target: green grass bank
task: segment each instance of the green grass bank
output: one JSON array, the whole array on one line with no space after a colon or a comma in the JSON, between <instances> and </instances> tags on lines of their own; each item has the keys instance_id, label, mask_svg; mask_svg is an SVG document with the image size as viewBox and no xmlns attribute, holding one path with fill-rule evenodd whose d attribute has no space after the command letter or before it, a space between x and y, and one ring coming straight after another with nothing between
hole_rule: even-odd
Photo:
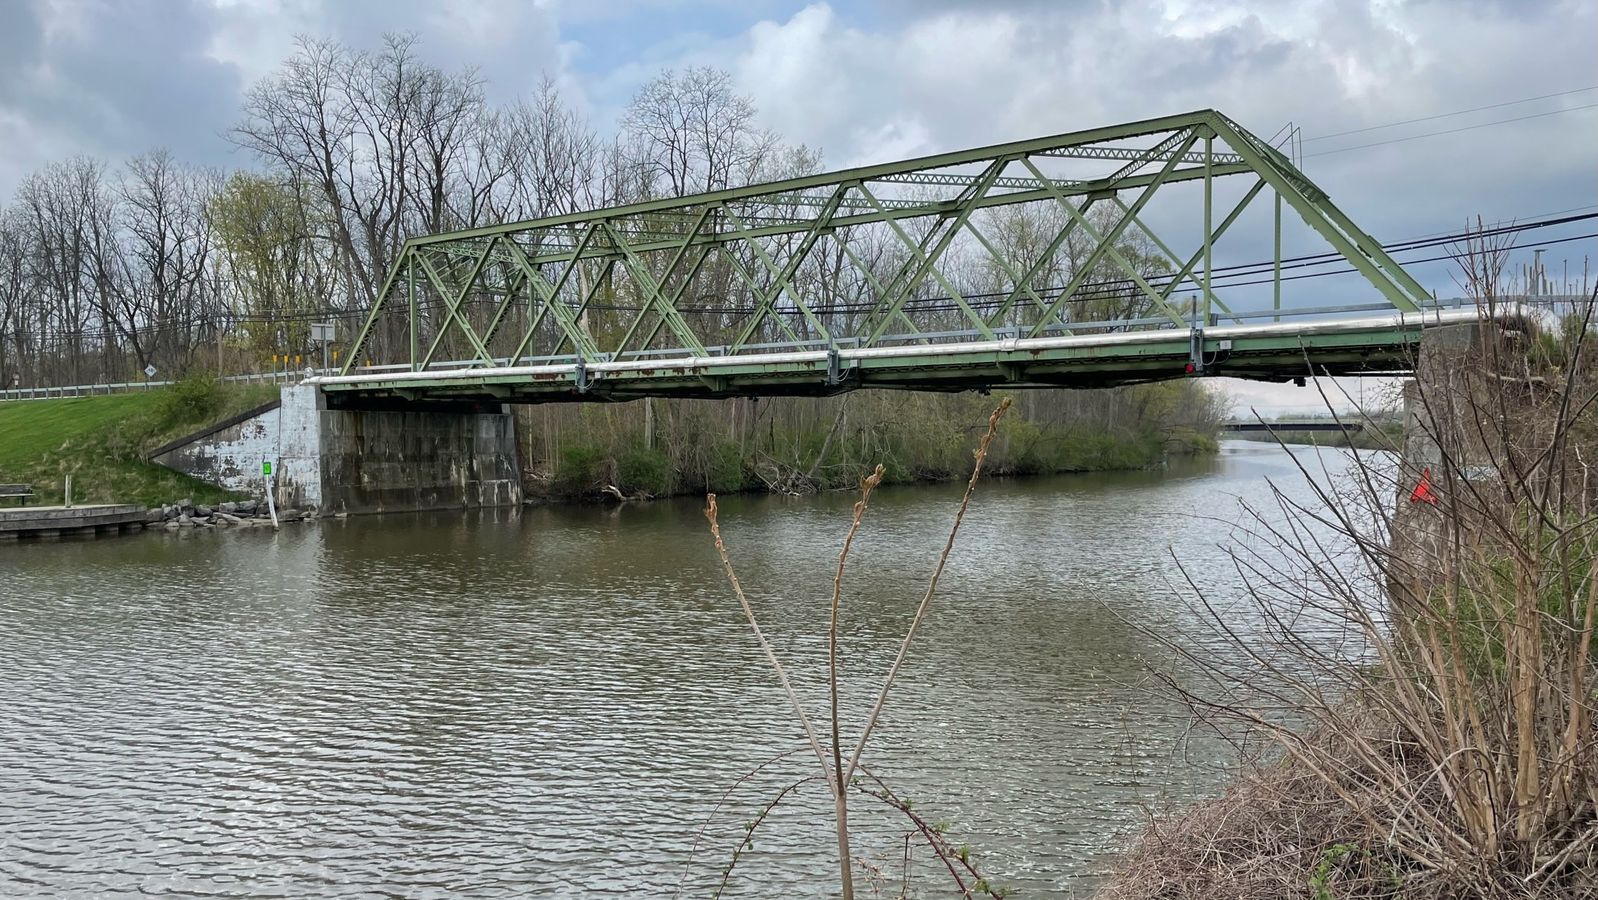
<instances>
[{"instance_id":1,"label":"green grass bank","mask_svg":"<svg viewBox=\"0 0 1598 900\"><path fill-rule=\"evenodd\" d=\"M219 502L233 497L229 492L147 461L144 455L166 442L273 399L278 389L269 385L226 385L209 378L195 378L171 387L145 392L53 400L0 402L0 483L31 483L40 504L61 503L66 474L73 476L73 498L75 503L134 503L152 506L191 496L196 502Z\"/></svg>"}]
</instances>

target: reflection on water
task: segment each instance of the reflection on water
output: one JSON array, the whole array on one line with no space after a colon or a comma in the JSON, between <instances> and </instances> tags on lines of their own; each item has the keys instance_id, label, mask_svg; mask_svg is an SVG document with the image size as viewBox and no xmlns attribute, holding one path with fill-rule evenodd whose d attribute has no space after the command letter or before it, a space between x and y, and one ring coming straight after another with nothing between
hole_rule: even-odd
<instances>
[{"instance_id":1,"label":"reflection on water","mask_svg":"<svg viewBox=\"0 0 1598 900\"><path fill-rule=\"evenodd\" d=\"M0 895L501 896L631 892L701 896L716 882L745 823L783 786L811 774L814 758L793 754L738 785L738 778L803 740L720 575L697 500L620 507L350 520L271 532L157 533L121 541L0 546ZM1297 487L1291 459L1272 445L1229 442L1220 458L1167 471L986 482L980 490L931 615L866 760L930 821L947 820L994 880L1043 896L1081 888L1149 807L1214 786L1221 752L1184 741L1181 711L1151 692L1145 668L1165 655L1139 627L1181 628L1189 613L1173 592L1173 550L1195 577L1224 597L1236 577L1215 552L1241 497L1262 497L1267 476ZM753 602L819 718L823 707L824 624L833 568L852 496L723 498L722 527ZM883 489L854 552L845 601L844 732L856 730L944 538L959 493L956 486ZM823 896L834 869L825 788L812 783L773 811L733 882L740 896ZM903 866L902 820L856 801L861 848L874 862ZM942 884L924 852L911 862L927 895Z\"/></svg>"}]
</instances>

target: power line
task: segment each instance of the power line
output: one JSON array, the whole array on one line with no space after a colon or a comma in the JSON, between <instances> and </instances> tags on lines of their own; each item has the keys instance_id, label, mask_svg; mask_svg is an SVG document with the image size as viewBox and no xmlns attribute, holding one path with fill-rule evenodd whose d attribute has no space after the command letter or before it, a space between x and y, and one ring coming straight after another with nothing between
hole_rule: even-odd
<instances>
[{"instance_id":1,"label":"power line","mask_svg":"<svg viewBox=\"0 0 1598 900\"><path fill-rule=\"evenodd\" d=\"M1598 108L1598 103L1584 105L1471 125L1452 129L1431 132L1313 153L1304 155L1304 159L1410 141L1430 137L1459 133L1476 129L1524 121L1571 112Z\"/></svg>"},{"instance_id":2,"label":"power line","mask_svg":"<svg viewBox=\"0 0 1598 900\"><path fill-rule=\"evenodd\" d=\"M1598 238L1598 232L1590 233L1545 240L1535 244L1529 244L1514 249L1536 249L1574 241ZM1309 273L1283 277L1283 281L1357 273L1358 269L1352 267L1333 271ZM1404 260L1404 264L1410 265L1459 259L1468 254L1462 253L1450 253L1418 259ZM1238 287L1271 283L1272 279L1260 279L1251 281L1231 282L1222 287Z\"/></svg>"},{"instance_id":3,"label":"power line","mask_svg":"<svg viewBox=\"0 0 1598 900\"><path fill-rule=\"evenodd\" d=\"M333 318L363 318L369 311L354 309L310 311L279 316L199 316L188 323L129 329L108 325L93 330L15 331L0 333L4 337L48 338L149 335L171 332L187 332L221 323L233 327L257 324L293 324ZM1508 235L1598 219L1596 212L1392 241L1381 246L1390 253L1409 253L1470 239ZM1271 283L1275 277L1246 280L1274 269L1275 259L1215 267L1212 288L1223 289ZM1127 278L1084 283L1068 302L1079 304L1122 296L1133 283ZM1340 262L1345 258L1335 250L1324 253L1282 258L1283 271L1322 267ZM906 308L922 312L952 311L960 308L948 296L907 300ZM753 313L754 307L681 306L679 314L730 315ZM981 302L1010 296L1010 291L962 294L973 308L991 308L1000 304ZM1356 273L1355 267L1283 276L1283 282ZM1597 232L1520 245L1514 249L1532 249L1598 237ZM828 305L827 312L862 311L876 306L874 301ZM645 307L590 303L590 311L645 312ZM1463 254L1449 253L1437 256L1399 261L1408 265L1457 259ZM442 300L418 302L418 310L442 309ZM1156 287L1165 287L1174 276L1149 278ZM1033 289L1042 296L1062 289L1061 285ZM1191 273L1176 284L1197 284L1197 276Z\"/></svg>"},{"instance_id":4,"label":"power line","mask_svg":"<svg viewBox=\"0 0 1598 900\"><path fill-rule=\"evenodd\" d=\"M1598 204L1587 205L1522 216L1499 217L1490 221L1490 227L1495 228L1502 225L1530 222L1558 217L1566 214L1598 209ZM1457 233L1446 231L1439 231L1417 236L1415 240L1451 235Z\"/></svg>"},{"instance_id":5,"label":"power line","mask_svg":"<svg viewBox=\"0 0 1598 900\"><path fill-rule=\"evenodd\" d=\"M1468 229L1464 231L1438 233L1385 243L1382 248L1391 253L1404 252L1458 242L1465 239L1476 239L1516 234L1526 231L1598 219L1598 212L1522 222L1511 222L1478 229ZM1336 251L1282 258L1282 268L1301 268L1307 264L1327 264L1343 259L1343 255ZM1275 266L1274 259L1255 262L1217 267L1212 271L1239 274L1238 270L1252 269L1265 270Z\"/></svg>"},{"instance_id":6,"label":"power line","mask_svg":"<svg viewBox=\"0 0 1598 900\"><path fill-rule=\"evenodd\" d=\"M1356 134L1430 121L1483 111L1598 90L1598 85L1590 86L1513 100L1449 112L1327 134L1302 139L1302 143L1308 143Z\"/></svg>"}]
</instances>

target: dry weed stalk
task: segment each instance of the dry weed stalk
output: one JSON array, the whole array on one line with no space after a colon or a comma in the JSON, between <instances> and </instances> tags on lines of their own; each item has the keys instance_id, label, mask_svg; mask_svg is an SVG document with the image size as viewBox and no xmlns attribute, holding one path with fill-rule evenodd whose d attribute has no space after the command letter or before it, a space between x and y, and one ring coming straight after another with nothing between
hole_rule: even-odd
<instances>
[{"instance_id":1,"label":"dry weed stalk","mask_svg":"<svg viewBox=\"0 0 1598 900\"><path fill-rule=\"evenodd\" d=\"M986 431L975 449L972 469L945 544L846 766L843 759L839 718L838 673L838 626L847 560L872 496L885 474L881 464L862 482L860 498L853 505L851 521L837 562L830 605L827 674L829 684L831 729L830 760L783 667L759 625L755 613L738 578L720 530L716 495L707 495L706 517L726 576L755 637L779 681L819 763L821 776L810 776L788 786L769 801L747 830L721 880L724 888L753 831L785 797L804 784L824 777L833 798L841 895L847 900L854 898L853 856L850 846L847 794L851 786L910 817L913 827L944 862L962 896L973 897L976 893L1003 896L975 874L967 859L960 858L972 880L967 884L946 856L947 840L890 792L882 782L861 766L861 757L917 633L928 612L1000 424L1012 401L1005 397L990 415ZM857 784L856 771L864 772L880 789ZM880 870L871 869L873 879L881 876Z\"/></svg>"},{"instance_id":2,"label":"dry weed stalk","mask_svg":"<svg viewBox=\"0 0 1598 900\"><path fill-rule=\"evenodd\" d=\"M1598 445L1598 381L1587 362L1595 298L1565 318L1559 368L1538 357L1534 322L1501 315L1490 300L1471 344L1422 353L1402 465L1351 453L1348 476L1335 484L1300 467L1313 497L1304 503L1273 487L1273 509L1250 509L1246 536L1229 552L1260 622L1251 628L1222 613L1190 578L1209 634L1167 643L1196 674L1163 679L1194 711L1249 752L1245 773L1229 795L1149 830L1103 895L1110 898L1275 897L1291 892L1316 897L1598 897L1598 737L1593 636L1598 599L1598 511L1591 468ZM1429 468L1437 502L1408 501L1423 464ZM1494 277L1491 248L1473 257L1473 278Z\"/></svg>"}]
</instances>

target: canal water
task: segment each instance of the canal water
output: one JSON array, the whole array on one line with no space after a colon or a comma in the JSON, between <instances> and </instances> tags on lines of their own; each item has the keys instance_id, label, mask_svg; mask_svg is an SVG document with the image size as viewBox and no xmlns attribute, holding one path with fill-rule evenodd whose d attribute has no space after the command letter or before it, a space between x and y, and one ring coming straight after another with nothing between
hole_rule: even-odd
<instances>
[{"instance_id":1,"label":"canal water","mask_svg":"<svg viewBox=\"0 0 1598 900\"><path fill-rule=\"evenodd\" d=\"M785 788L816 771L805 743L721 573L697 500L600 508L542 508L518 514L370 517L269 531L155 533L119 540L0 546L0 896L151 896L506 897L622 894L703 897L715 890L748 824ZM1204 646L1177 565L1219 598L1238 595L1238 577L1217 546L1234 539L1242 502L1266 505L1269 479L1306 494L1291 455L1272 445L1229 441L1217 458L1160 472L988 481L979 489L935 603L864 761L929 823L945 823L988 878L1032 896L1085 895L1113 852L1154 812L1216 788L1227 758L1160 690L1150 673L1175 666L1156 633ZM852 496L723 498L722 530L751 600L821 728L825 726L825 627L832 575ZM842 730L851 743L937 557L959 498L958 486L887 488L878 493L851 558L843 612ZM836 859L825 788L812 780L774 806L733 871L726 896L828 896ZM862 795L853 802L858 852L888 878L904 872L907 819ZM946 896L936 859L911 840L913 896ZM1339 453L1323 450L1314 466L1341 467Z\"/></svg>"}]
</instances>

